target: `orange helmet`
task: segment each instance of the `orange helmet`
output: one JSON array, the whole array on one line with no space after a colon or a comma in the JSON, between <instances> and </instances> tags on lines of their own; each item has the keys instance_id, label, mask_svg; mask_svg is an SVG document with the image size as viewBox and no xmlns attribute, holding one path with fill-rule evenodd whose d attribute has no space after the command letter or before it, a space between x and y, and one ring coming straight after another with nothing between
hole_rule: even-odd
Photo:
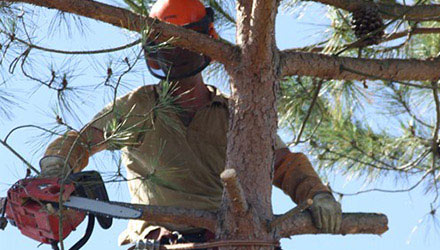
<instances>
[{"instance_id":1,"label":"orange helmet","mask_svg":"<svg viewBox=\"0 0 440 250\"><path fill-rule=\"evenodd\" d=\"M176 80L195 75L208 66L210 62L210 58L201 54L177 47L152 50L148 48L155 45L154 41L148 41L144 46L145 55L147 62L147 67L152 75L161 79ZM212 8L207 8L198 0L158 0L153 6L149 15L150 17L160 19L158 20L176 25L202 33L207 34L214 38L219 39L213 25L214 15Z\"/></svg>"}]
</instances>

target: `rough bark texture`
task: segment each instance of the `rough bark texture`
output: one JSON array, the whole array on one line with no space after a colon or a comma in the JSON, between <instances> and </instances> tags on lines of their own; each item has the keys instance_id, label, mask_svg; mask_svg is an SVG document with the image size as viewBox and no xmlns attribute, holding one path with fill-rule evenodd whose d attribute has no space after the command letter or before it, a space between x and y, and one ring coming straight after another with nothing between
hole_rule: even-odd
<instances>
[{"instance_id":1,"label":"rough bark texture","mask_svg":"<svg viewBox=\"0 0 440 250\"><path fill-rule=\"evenodd\" d=\"M376 5L381 13L382 17L389 19L397 18L401 20L404 15L406 20L420 21L423 20L440 20L440 5L432 4L427 5L407 6L399 4L391 4L373 3L373 1L357 0L307 0L318 2L329 5L346 10L352 12L364 5Z\"/></svg>"},{"instance_id":2,"label":"rough bark texture","mask_svg":"<svg viewBox=\"0 0 440 250\"><path fill-rule=\"evenodd\" d=\"M341 226L341 230L336 234L343 234L341 235L352 234L375 234L380 235L388 230L388 220L386 216L382 214L372 213L343 213L343 218ZM303 212L305 213L298 214L285 221L277 227L277 231L278 230L281 237L287 237L295 235L306 234L320 234L320 231L314 227L311 218L310 214L307 212Z\"/></svg>"},{"instance_id":3,"label":"rough bark texture","mask_svg":"<svg viewBox=\"0 0 440 250\"><path fill-rule=\"evenodd\" d=\"M215 213L202 210L190 209L171 207L157 206L137 204L130 204L118 202L113 202L118 204L136 208L143 211L143 213L140 220L144 220L153 223L174 223L207 229L211 231L215 231L217 216Z\"/></svg>"},{"instance_id":4,"label":"rough bark texture","mask_svg":"<svg viewBox=\"0 0 440 250\"><path fill-rule=\"evenodd\" d=\"M250 208L245 216L238 217L234 215L230 201L224 195L219 221L217 233L221 240L265 240L272 243L275 239L273 232L268 232L266 225L271 218L272 211L271 200L271 193L273 150L277 126L275 98L275 90L279 77L277 73L278 65L278 52L275 47L274 32L274 26L277 3L275 0L263 1L258 0L250 1L242 0L238 8L237 23L243 22L245 27L237 30L237 44L242 50L240 64L236 67L225 66L231 78L230 119L229 125L226 168L235 168L241 183ZM256 246L248 249L271 249L271 247ZM243 249L243 247L230 247L225 249ZM249 9L251 5L251 16L249 21Z\"/></svg>"},{"instance_id":5,"label":"rough bark texture","mask_svg":"<svg viewBox=\"0 0 440 250\"><path fill-rule=\"evenodd\" d=\"M313 76L328 79L363 80L366 79L384 79L400 81L405 80L434 80L439 79L440 75L439 71L440 65L440 59L434 58L425 60L409 59L368 59L341 57L303 52L286 51L281 53L282 76L288 76L292 75Z\"/></svg>"}]
</instances>

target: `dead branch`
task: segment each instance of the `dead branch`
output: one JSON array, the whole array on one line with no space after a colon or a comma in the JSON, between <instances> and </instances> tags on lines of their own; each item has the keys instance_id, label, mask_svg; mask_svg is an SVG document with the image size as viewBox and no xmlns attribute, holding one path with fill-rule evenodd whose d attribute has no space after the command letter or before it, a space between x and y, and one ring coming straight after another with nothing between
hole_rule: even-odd
<instances>
[{"instance_id":1,"label":"dead branch","mask_svg":"<svg viewBox=\"0 0 440 250\"><path fill-rule=\"evenodd\" d=\"M375 234L380 235L388 230L388 219L384 214L370 213L343 213L341 229L337 234L347 235L348 234ZM294 235L309 234L322 234L313 224L309 212L304 212L291 217L280 224L276 228L282 238L287 238Z\"/></svg>"},{"instance_id":2,"label":"dead branch","mask_svg":"<svg viewBox=\"0 0 440 250\"><path fill-rule=\"evenodd\" d=\"M371 1L357 0L306 0L309 1L313 1L343 9L347 11L353 12L354 11L362 6L375 5L377 6L383 18L390 19L399 18L403 18L403 17L407 20L415 21L440 20L440 5L435 4L423 5L415 5L413 6L397 4L389 4L375 3Z\"/></svg>"},{"instance_id":3,"label":"dead branch","mask_svg":"<svg viewBox=\"0 0 440 250\"><path fill-rule=\"evenodd\" d=\"M179 38L173 39L172 44L177 45L181 47L200 52L211 57L212 59L225 64L234 64L237 60L235 59L237 48L226 41L213 39L206 35L174 25L164 23L148 17L144 17L125 9L89 0L0 0L0 2L22 3L26 3L42 7L46 7L52 9L56 9L65 12L79 15L133 31L140 32L147 27L152 30L153 34L160 33L156 41L163 42L168 41L172 38Z\"/></svg>"}]
</instances>

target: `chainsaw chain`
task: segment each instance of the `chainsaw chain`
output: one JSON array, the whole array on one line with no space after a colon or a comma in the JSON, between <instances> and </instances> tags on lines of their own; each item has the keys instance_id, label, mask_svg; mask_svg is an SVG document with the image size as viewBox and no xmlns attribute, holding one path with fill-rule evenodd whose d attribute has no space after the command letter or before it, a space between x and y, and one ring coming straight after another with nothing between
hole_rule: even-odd
<instances>
[{"instance_id":1,"label":"chainsaw chain","mask_svg":"<svg viewBox=\"0 0 440 250\"><path fill-rule=\"evenodd\" d=\"M83 209L75 207L71 207L66 205L68 208L84 212L87 214L91 214L108 218L127 219L137 219L135 218L131 218L119 216L112 216L98 212L94 211L86 210L88 209ZM142 215L142 210L136 207L131 205L128 203L112 201L100 201L102 202L113 205L117 205L133 209L141 212Z\"/></svg>"}]
</instances>

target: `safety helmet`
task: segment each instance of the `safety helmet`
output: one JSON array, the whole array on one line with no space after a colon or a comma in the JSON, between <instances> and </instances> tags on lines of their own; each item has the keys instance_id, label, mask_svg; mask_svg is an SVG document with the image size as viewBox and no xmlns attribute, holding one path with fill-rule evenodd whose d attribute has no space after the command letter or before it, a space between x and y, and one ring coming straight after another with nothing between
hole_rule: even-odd
<instances>
[{"instance_id":1,"label":"safety helmet","mask_svg":"<svg viewBox=\"0 0 440 250\"><path fill-rule=\"evenodd\" d=\"M211 60L208 56L182 48L176 47L157 48L155 42L147 39L144 44L144 51L148 68L151 74L157 78L169 80L176 80L196 75L209 65ZM219 38L213 26L214 14L212 8L207 8L198 0L158 0L153 6L149 15L150 17L160 19L158 20L176 25L202 33L210 35L212 37Z\"/></svg>"}]
</instances>

